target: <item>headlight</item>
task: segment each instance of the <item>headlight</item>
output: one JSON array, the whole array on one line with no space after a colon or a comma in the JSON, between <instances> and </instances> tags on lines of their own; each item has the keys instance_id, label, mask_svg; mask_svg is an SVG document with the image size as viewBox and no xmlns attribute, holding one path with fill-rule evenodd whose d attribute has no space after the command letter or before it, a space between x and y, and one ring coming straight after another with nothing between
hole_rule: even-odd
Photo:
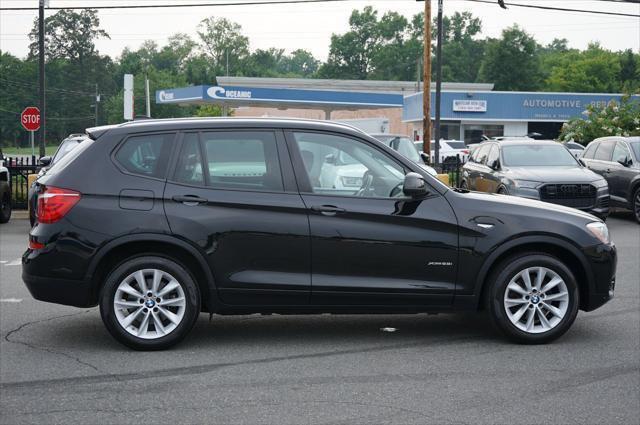
<instances>
[{"instance_id":1,"label":"headlight","mask_svg":"<svg viewBox=\"0 0 640 425\"><path fill-rule=\"evenodd\" d=\"M599 179L601 180L594 181L593 184L594 185L598 188L608 187L608 183L607 180L603 179Z\"/></svg>"},{"instance_id":2,"label":"headlight","mask_svg":"<svg viewBox=\"0 0 640 425\"><path fill-rule=\"evenodd\" d=\"M362 185L362 181L363 181L362 177L349 177L343 176L341 178L343 186L348 187L361 187Z\"/></svg>"},{"instance_id":3,"label":"headlight","mask_svg":"<svg viewBox=\"0 0 640 425\"><path fill-rule=\"evenodd\" d=\"M591 233L599 240L603 243L607 244L610 242L609 237L609 233L608 228L605 223L601 222L591 222L586 226Z\"/></svg>"},{"instance_id":4,"label":"headlight","mask_svg":"<svg viewBox=\"0 0 640 425\"><path fill-rule=\"evenodd\" d=\"M539 185L542 183L534 181L518 180L514 180L514 186L517 188L529 188L534 189Z\"/></svg>"}]
</instances>

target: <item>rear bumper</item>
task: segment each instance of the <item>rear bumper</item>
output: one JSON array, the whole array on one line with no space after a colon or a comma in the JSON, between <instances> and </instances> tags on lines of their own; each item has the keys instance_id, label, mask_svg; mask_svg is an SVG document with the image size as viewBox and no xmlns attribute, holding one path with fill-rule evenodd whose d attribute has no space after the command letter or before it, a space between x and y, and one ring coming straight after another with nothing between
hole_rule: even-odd
<instances>
[{"instance_id":1,"label":"rear bumper","mask_svg":"<svg viewBox=\"0 0 640 425\"><path fill-rule=\"evenodd\" d=\"M37 300L59 304L81 307L89 307L95 305L92 295L92 287L89 281L40 276L35 274L40 267L32 261L31 254L36 254L31 250L27 250L22 258L22 278L32 296Z\"/></svg>"}]
</instances>

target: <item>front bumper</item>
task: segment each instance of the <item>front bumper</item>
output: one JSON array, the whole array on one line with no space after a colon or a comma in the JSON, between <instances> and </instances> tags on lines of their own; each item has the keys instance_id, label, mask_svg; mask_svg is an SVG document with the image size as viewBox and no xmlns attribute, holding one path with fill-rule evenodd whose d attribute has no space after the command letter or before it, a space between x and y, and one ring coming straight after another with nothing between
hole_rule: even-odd
<instances>
[{"instance_id":1,"label":"front bumper","mask_svg":"<svg viewBox=\"0 0 640 425\"><path fill-rule=\"evenodd\" d=\"M614 244L601 244L585 249L584 253L588 261L593 285L589 292L583 295L581 305L581 309L585 311L592 311L602 306L614 297L616 278L617 254L617 250Z\"/></svg>"},{"instance_id":2,"label":"front bumper","mask_svg":"<svg viewBox=\"0 0 640 425\"><path fill-rule=\"evenodd\" d=\"M596 195L592 204L586 207L573 207L579 210L592 214L602 219L606 219L608 217L610 210L609 206L610 202L610 197L607 188L601 188L597 190ZM537 188L524 188L526 187L516 188L510 187L507 192L511 195L536 200L559 205L572 207L561 200L556 201L547 199L541 199L539 191Z\"/></svg>"}]
</instances>

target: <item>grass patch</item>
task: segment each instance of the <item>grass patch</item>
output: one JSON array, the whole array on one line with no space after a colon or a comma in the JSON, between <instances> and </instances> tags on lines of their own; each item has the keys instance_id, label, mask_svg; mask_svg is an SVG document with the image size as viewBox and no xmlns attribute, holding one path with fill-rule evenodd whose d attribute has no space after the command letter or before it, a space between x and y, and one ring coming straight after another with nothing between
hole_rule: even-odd
<instances>
[{"instance_id":1,"label":"grass patch","mask_svg":"<svg viewBox=\"0 0 640 425\"><path fill-rule=\"evenodd\" d=\"M32 153L31 147L24 147L20 148L12 147L3 147L0 148L5 156L26 155L30 156ZM58 147L58 145L46 145L45 148L45 155L50 156L54 154ZM40 156L39 155L39 149L37 146L35 150L36 157Z\"/></svg>"}]
</instances>

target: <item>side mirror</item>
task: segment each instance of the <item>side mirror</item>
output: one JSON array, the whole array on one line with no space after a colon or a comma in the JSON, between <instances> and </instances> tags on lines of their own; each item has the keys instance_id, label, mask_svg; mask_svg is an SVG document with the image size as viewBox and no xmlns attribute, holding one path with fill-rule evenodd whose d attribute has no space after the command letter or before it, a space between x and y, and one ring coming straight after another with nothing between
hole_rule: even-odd
<instances>
[{"instance_id":1,"label":"side mirror","mask_svg":"<svg viewBox=\"0 0 640 425\"><path fill-rule=\"evenodd\" d=\"M408 196L413 197L418 197L428 194L427 185L423 177L417 173L411 172L405 175L403 186L403 193Z\"/></svg>"},{"instance_id":2,"label":"side mirror","mask_svg":"<svg viewBox=\"0 0 640 425\"><path fill-rule=\"evenodd\" d=\"M325 163L329 164L333 164L335 165L337 161L337 156L334 154L329 154L325 156Z\"/></svg>"},{"instance_id":3,"label":"side mirror","mask_svg":"<svg viewBox=\"0 0 640 425\"><path fill-rule=\"evenodd\" d=\"M618 159L617 162L626 167L629 167L632 163L632 161L628 158L624 157L626 158L620 159Z\"/></svg>"},{"instance_id":4,"label":"side mirror","mask_svg":"<svg viewBox=\"0 0 640 425\"><path fill-rule=\"evenodd\" d=\"M425 164L429 164L430 162L429 154L428 156L425 152L421 152L420 155L421 159L423 160Z\"/></svg>"},{"instance_id":5,"label":"side mirror","mask_svg":"<svg viewBox=\"0 0 640 425\"><path fill-rule=\"evenodd\" d=\"M499 160L495 160L490 166L491 169L495 170L499 170L500 168L500 162Z\"/></svg>"},{"instance_id":6,"label":"side mirror","mask_svg":"<svg viewBox=\"0 0 640 425\"><path fill-rule=\"evenodd\" d=\"M52 158L49 156L44 156L39 159L39 164L43 166L47 166L50 165Z\"/></svg>"}]
</instances>

